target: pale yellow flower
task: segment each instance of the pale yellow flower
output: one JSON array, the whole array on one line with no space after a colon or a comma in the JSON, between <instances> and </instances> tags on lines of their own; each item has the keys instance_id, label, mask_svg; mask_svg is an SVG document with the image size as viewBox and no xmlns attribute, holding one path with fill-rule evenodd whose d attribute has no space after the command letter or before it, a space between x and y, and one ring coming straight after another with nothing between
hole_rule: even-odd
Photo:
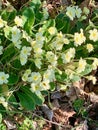
<instances>
[{"instance_id":1,"label":"pale yellow flower","mask_svg":"<svg viewBox=\"0 0 98 130\"><path fill-rule=\"evenodd\" d=\"M21 55L23 55L25 57L29 56L31 53L32 48L31 47L23 46L21 51Z\"/></svg>"},{"instance_id":2,"label":"pale yellow flower","mask_svg":"<svg viewBox=\"0 0 98 130\"><path fill-rule=\"evenodd\" d=\"M70 6L66 8L68 9L67 10L66 15L71 19L69 20L73 20L75 17L75 8Z\"/></svg>"},{"instance_id":3,"label":"pale yellow flower","mask_svg":"<svg viewBox=\"0 0 98 130\"><path fill-rule=\"evenodd\" d=\"M10 39L14 42L16 42L20 40L21 38L21 31L16 27L18 26L14 26L14 28L13 26L11 32L12 30L12 39Z\"/></svg>"},{"instance_id":4,"label":"pale yellow flower","mask_svg":"<svg viewBox=\"0 0 98 130\"><path fill-rule=\"evenodd\" d=\"M28 77L31 73L31 70L29 69L27 69L23 75L22 78L23 81L28 81Z\"/></svg>"},{"instance_id":5,"label":"pale yellow flower","mask_svg":"<svg viewBox=\"0 0 98 130\"><path fill-rule=\"evenodd\" d=\"M47 69L44 74L43 76L43 80L49 80L51 82L55 80L55 73L53 69Z\"/></svg>"},{"instance_id":6,"label":"pale yellow flower","mask_svg":"<svg viewBox=\"0 0 98 130\"><path fill-rule=\"evenodd\" d=\"M63 52L62 57L63 63L69 63L71 59L71 55L70 52L67 52L65 55Z\"/></svg>"},{"instance_id":7,"label":"pale yellow flower","mask_svg":"<svg viewBox=\"0 0 98 130\"><path fill-rule=\"evenodd\" d=\"M30 77L28 77L28 81L34 83L38 84L41 80L41 74L38 72L32 72Z\"/></svg>"},{"instance_id":8,"label":"pale yellow flower","mask_svg":"<svg viewBox=\"0 0 98 130\"><path fill-rule=\"evenodd\" d=\"M9 74L5 74L4 72L0 72L0 85L5 84L9 83L8 82Z\"/></svg>"},{"instance_id":9,"label":"pale yellow flower","mask_svg":"<svg viewBox=\"0 0 98 130\"><path fill-rule=\"evenodd\" d=\"M25 74L30 75L31 73L31 69L27 69L25 72Z\"/></svg>"},{"instance_id":10,"label":"pale yellow flower","mask_svg":"<svg viewBox=\"0 0 98 130\"><path fill-rule=\"evenodd\" d=\"M74 58L75 54L75 48L71 48L70 47L69 52L71 56L71 58Z\"/></svg>"},{"instance_id":11,"label":"pale yellow flower","mask_svg":"<svg viewBox=\"0 0 98 130\"><path fill-rule=\"evenodd\" d=\"M4 27L5 23L5 22L1 17L0 15L0 28Z\"/></svg>"},{"instance_id":12,"label":"pale yellow flower","mask_svg":"<svg viewBox=\"0 0 98 130\"><path fill-rule=\"evenodd\" d=\"M29 35L28 35L26 31L22 30L22 33L23 31L22 37L28 41L29 42L31 40Z\"/></svg>"},{"instance_id":13,"label":"pale yellow flower","mask_svg":"<svg viewBox=\"0 0 98 130\"><path fill-rule=\"evenodd\" d=\"M37 53L40 54L42 53L42 50L40 46L36 44L33 48L34 48L34 51L37 55Z\"/></svg>"},{"instance_id":14,"label":"pale yellow flower","mask_svg":"<svg viewBox=\"0 0 98 130\"><path fill-rule=\"evenodd\" d=\"M37 68L41 69L41 67L42 63L40 58L35 58L34 62Z\"/></svg>"},{"instance_id":15,"label":"pale yellow flower","mask_svg":"<svg viewBox=\"0 0 98 130\"><path fill-rule=\"evenodd\" d=\"M11 27L7 25L4 27L4 32L6 37L8 37L8 35L9 35L11 31Z\"/></svg>"},{"instance_id":16,"label":"pale yellow flower","mask_svg":"<svg viewBox=\"0 0 98 130\"><path fill-rule=\"evenodd\" d=\"M6 109L8 106L8 101L7 103L4 97L0 97L0 102Z\"/></svg>"},{"instance_id":17,"label":"pale yellow flower","mask_svg":"<svg viewBox=\"0 0 98 130\"><path fill-rule=\"evenodd\" d=\"M83 13L87 15L90 13L90 10L86 7L83 8Z\"/></svg>"},{"instance_id":18,"label":"pale yellow flower","mask_svg":"<svg viewBox=\"0 0 98 130\"><path fill-rule=\"evenodd\" d=\"M89 39L95 42L98 40L98 30L96 29L91 30L89 32L90 34Z\"/></svg>"},{"instance_id":19,"label":"pale yellow flower","mask_svg":"<svg viewBox=\"0 0 98 130\"><path fill-rule=\"evenodd\" d=\"M32 49L36 44L36 41L31 40L33 41L31 41L31 45Z\"/></svg>"},{"instance_id":20,"label":"pale yellow flower","mask_svg":"<svg viewBox=\"0 0 98 130\"><path fill-rule=\"evenodd\" d=\"M57 34L57 39L56 40L61 42L62 40L63 42L64 36L62 33L63 32L61 32Z\"/></svg>"},{"instance_id":21,"label":"pale yellow flower","mask_svg":"<svg viewBox=\"0 0 98 130\"><path fill-rule=\"evenodd\" d=\"M66 69L65 72L69 77L71 79L72 79L74 75L73 76L73 71L69 69Z\"/></svg>"},{"instance_id":22,"label":"pale yellow flower","mask_svg":"<svg viewBox=\"0 0 98 130\"><path fill-rule=\"evenodd\" d=\"M86 66L87 65L86 60L85 60L81 58L80 58L77 70L78 73L80 73L84 71Z\"/></svg>"},{"instance_id":23,"label":"pale yellow flower","mask_svg":"<svg viewBox=\"0 0 98 130\"><path fill-rule=\"evenodd\" d=\"M58 41L58 40L54 42L53 45L56 49L57 50L61 50L63 46L63 42L62 41Z\"/></svg>"},{"instance_id":24,"label":"pale yellow flower","mask_svg":"<svg viewBox=\"0 0 98 130\"><path fill-rule=\"evenodd\" d=\"M52 51L48 51L46 55L47 60L52 64L50 65L56 66L57 64L57 57Z\"/></svg>"},{"instance_id":25,"label":"pale yellow flower","mask_svg":"<svg viewBox=\"0 0 98 130\"><path fill-rule=\"evenodd\" d=\"M33 92L37 93L41 91L42 91L42 89L40 85L38 84L32 83L31 86L30 90Z\"/></svg>"},{"instance_id":26,"label":"pale yellow flower","mask_svg":"<svg viewBox=\"0 0 98 130\"><path fill-rule=\"evenodd\" d=\"M78 6L75 6L75 16L76 14L77 18L80 18L82 13L81 7L80 9Z\"/></svg>"},{"instance_id":27,"label":"pale yellow flower","mask_svg":"<svg viewBox=\"0 0 98 130\"><path fill-rule=\"evenodd\" d=\"M50 89L49 80L44 80L40 83L40 88L41 86L42 90L46 90Z\"/></svg>"},{"instance_id":28,"label":"pale yellow flower","mask_svg":"<svg viewBox=\"0 0 98 130\"><path fill-rule=\"evenodd\" d=\"M23 22L21 18L18 16L16 16L14 20L15 24L19 27L22 27L23 26Z\"/></svg>"},{"instance_id":29,"label":"pale yellow flower","mask_svg":"<svg viewBox=\"0 0 98 130\"><path fill-rule=\"evenodd\" d=\"M66 38L64 38L64 44L69 44L69 40Z\"/></svg>"},{"instance_id":30,"label":"pale yellow flower","mask_svg":"<svg viewBox=\"0 0 98 130\"><path fill-rule=\"evenodd\" d=\"M71 58L74 58L75 54L75 48L70 48L66 54L62 53L62 57L63 63L69 63L71 60Z\"/></svg>"},{"instance_id":31,"label":"pale yellow flower","mask_svg":"<svg viewBox=\"0 0 98 130\"><path fill-rule=\"evenodd\" d=\"M89 81L90 80L94 83L92 84L96 84L97 79L95 78L97 77L95 77L91 75L87 77Z\"/></svg>"},{"instance_id":32,"label":"pale yellow flower","mask_svg":"<svg viewBox=\"0 0 98 130\"><path fill-rule=\"evenodd\" d=\"M48 30L48 32L52 35L56 34L57 31L55 27L50 27Z\"/></svg>"},{"instance_id":33,"label":"pale yellow flower","mask_svg":"<svg viewBox=\"0 0 98 130\"><path fill-rule=\"evenodd\" d=\"M96 58L94 58L94 63L93 61L92 66L93 70L96 70L98 66L98 59Z\"/></svg>"},{"instance_id":34,"label":"pale yellow flower","mask_svg":"<svg viewBox=\"0 0 98 130\"><path fill-rule=\"evenodd\" d=\"M75 46L78 46L85 42L86 38L84 35L83 30L84 29L80 29L80 33L75 33L74 36L74 40Z\"/></svg>"},{"instance_id":35,"label":"pale yellow flower","mask_svg":"<svg viewBox=\"0 0 98 130\"><path fill-rule=\"evenodd\" d=\"M88 52L90 52L94 50L94 48L92 44L87 44L87 47L86 45Z\"/></svg>"},{"instance_id":36,"label":"pale yellow flower","mask_svg":"<svg viewBox=\"0 0 98 130\"><path fill-rule=\"evenodd\" d=\"M45 37L44 37L42 32L38 32L37 34L36 32L36 43L41 44L43 45L44 43Z\"/></svg>"},{"instance_id":37,"label":"pale yellow flower","mask_svg":"<svg viewBox=\"0 0 98 130\"><path fill-rule=\"evenodd\" d=\"M27 57L21 54L20 55L20 59L21 65L25 65L27 62Z\"/></svg>"},{"instance_id":38,"label":"pale yellow flower","mask_svg":"<svg viewBox=\"0 0 98 130\"><path fill-rule=\"evenodd\" d=\"M23 82L24 81L27 81L28 79L28 75L26 74L25 73L22 77Z\"/></svg>"}]
</instances>

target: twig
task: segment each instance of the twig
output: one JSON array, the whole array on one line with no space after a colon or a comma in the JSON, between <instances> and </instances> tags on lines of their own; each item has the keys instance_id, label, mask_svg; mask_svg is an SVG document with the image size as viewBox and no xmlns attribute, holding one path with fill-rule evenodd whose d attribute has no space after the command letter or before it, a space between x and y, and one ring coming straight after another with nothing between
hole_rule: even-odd
<instances>
[{"instance_id":1,"label":"twig","mask_svg":"<svg viewBox=\"0 0 98 130\"><path fill-rule=\"evenodd\" d=\"M33 115L40 118L49 123L62 127L66 128L66 126L64 125L59 124L61 123L52 122L54 121L49 121L49 120L42 117L34 113L33 114Z\"/></svg>"}]
</instances>

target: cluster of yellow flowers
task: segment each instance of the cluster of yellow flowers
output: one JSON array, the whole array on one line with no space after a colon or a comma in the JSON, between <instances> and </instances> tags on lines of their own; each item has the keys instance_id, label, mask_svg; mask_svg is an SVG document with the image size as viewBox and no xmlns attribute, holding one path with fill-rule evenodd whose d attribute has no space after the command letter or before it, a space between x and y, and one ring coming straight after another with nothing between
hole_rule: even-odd
<instances>
[{"instance_id":1,"label":"cluster of yellow flowers","mask_svg":"<svg viewBox=\"0 0 98 130\"><path fill-rule=\"evenodd\" d=\"M38 31L34 30L33 34L29 35L23 28L24 24L22 17L18 16L17 15L13 21L13 26L10 26L7 22L3 20L1 16L0 17L0 29L3 29L3 31L5 38L9 40L14 47L17 52L18 52L15 58L17 58L20 62L20 66L24 67L21 74L22 80L25 84L30 84L31 86L31 91L32 91L38 94L41 94L40 91L47 90L50 88L50 83L56 81L56 73L59 73L61 76L63 72L68 75L69 75L70 79L74 78L74 73L76 76L76 74L80 76L85 70L88 65L90 65L91 69L92 70L93 70L97 69L98 65L98 59L96 58L91 58L91 63L90 64L86 61L90 59L88 58L83 58L82 54L77 60L77 58L78 48L82 46L89 53L93 51L94 51L94 47L93 43L94 43L98 42L98 29L94 28L90 28L89 30L84 30L81 28L79 32L74 32L74 34L71 34L71 38L69 34L63 34L63 32L58 30L55 26L55 25L51 26L47 26L47 30L44 25L38 29ZM76 17L79 18L81 17L82 11L78 6L75 6L71 7L67 7L66 11L66 15L72 20ZM0 85L5 84L9 83L8 82L9 75L4 73L5 72L0 72ZM4 51L5 51L2 43L2 39L1 38L0 49L0 55L1 57ZM96 81L96 78L92 76L88 76L87 78L93 82L95 85ZM29 64L33 64L36 69L32 73L32 65L29 66ZM89 12L84 7L84 11L87 16ZM26 68L26 64L27 66L29 68ZM48 21L43 21L46 22Z\"/></svg>"}]
</instances>

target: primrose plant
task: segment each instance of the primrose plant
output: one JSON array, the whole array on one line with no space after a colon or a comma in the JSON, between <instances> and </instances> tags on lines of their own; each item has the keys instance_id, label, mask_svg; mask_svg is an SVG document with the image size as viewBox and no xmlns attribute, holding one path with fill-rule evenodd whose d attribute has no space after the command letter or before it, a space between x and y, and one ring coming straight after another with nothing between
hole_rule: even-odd
<instances>
[{"instance_id":1,"label":"primrose plant","mask_svg":"<svg viewBox=\"0 0 98 130\"><path fill-rule=\"evenodd\" d=\"M47 91L51 91L56 90L58 85L60 89L65 88L71 84L72 82L79 81L82 77L86 78L92 81L94 85L96 82L96 77L92 76L93 75L88 75L92 70L96 70L98 66L98 25L97 27L98 21L98 9L94 10L93 15L89 16L90 12L88 8L81 9L77 6L68 6L64 12L61 11L53 20L49 16L47 7L44 7L40 0L31 0L28 7L24 7L17 11L13 8L9 8L9 6L12 7L9 3L6 7L1 7L2 3L0 1L0 103L0 107L4 107L4 109L9 110L14 109L18 109L34 110L37 105L41 105L44 101L45 96L47 95Z\"/></svg>"}]
</instances>

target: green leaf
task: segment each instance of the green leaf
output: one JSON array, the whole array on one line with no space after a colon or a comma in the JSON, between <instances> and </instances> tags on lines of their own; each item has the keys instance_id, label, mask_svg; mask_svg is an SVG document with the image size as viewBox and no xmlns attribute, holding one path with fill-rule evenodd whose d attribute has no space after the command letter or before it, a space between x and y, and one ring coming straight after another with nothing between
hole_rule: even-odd
<instances>
[{"instance_id":1,"label":"green leaf","mask_svg":"<svg viewBox=\"0 0 98 130\"><path fill-rule=\"evenodd\" d=\"M0 86L0 95L1 93L5 93L9 92L9 89L7 84L4 84Z\"/></svg>"},{"instance_id":2,"label":"green leaf","mask_svg":"<svg viewBox=\"0 0 98 130\"><path fill-rule=\"evenodd\" d=\"M66 73L59 74L58 71L55 75L57 81L60 82L66 82L68 79Z\"/></svg>"},{"instance_id":3,"label":"green leaf","mask_svg":"<svg viewBox=\"0 0 98 130\"><path fill-rule=\"evenodd\" d=\"M53 19L51 19L47 21L43 24L42 29L45 33L47 29L52 26L55 26L55 20Z\"/></svg>"},{"instance_id":4,"label":"green leaf","mask_svg":"<svg viewBox=\"0 0 98 130\"><path fill-rule=\"evenodd\" d=\"M17 101L13 93L9 98L8 101L8 103L12 105L13 107L18 108L19 107L19 103L17 103Z\"/></svg>"},{"instance_id":5,"label":"green leaf","mask_svg":"<svg viewBox=\"0 0 98 130\"><path fill-rule=\"evenodd\" d=\"M91 65L87 65L84 71L80 73L82 74L80 75L85 75L89 74L92 70L92 69Z\"/></svg>"},{"instance_id":6,"label":"green leaf","mask_svg":"<svg viewBox=\"0 0 98 130\"><path fill-rule=\"evenodd\" d=\"M58 30L63 32L64 33L69 33L70 29L70 21L68 17L65 17L65 14L61 13L56 17L56 21L55 19L56 23L56 26Z\"/></svg>"},{"instance_id":7,"label":"green leaf","mask_svg":"<svg viewBox=\"0 0 98 130\"><path fill-rule=\"evenodd\" d=\"M30 8L25 8L25 10L24 10L22 15L24 22L24 30L29 34L31 34L32 27L34 23L35 19L35 17L33 9L29 7Z\"/></svg>"},{"instance_id":8,"label":"green leaf","mask_svg":"<svg viewBox=\"0 0 98 130\"><path fill-rule=\"evenodd\" d=\"M19 76L14 74L11 74L8 80L8 82L9 80L8 85L13 85L17 83L19 79Z\"/></svg>"},{"instance_id":9,"label":"green leaf","mask_svg":"<svg viewBox=\"0 0 98 130\"><path fill-rule=\"evenodd\" d=\"M88 57L88 52L85 48L84 46L79 46L78 48L77 46L76 53L76 58L79 59L82 57L83 58Z\"/></svg>"},{"instance_id":10,"label":"green leaf","mask_svg":"<svg viewBox=\"0 0 98 130\"><path fill-rule=\"evenodd\" d=\"M39 0L32 0L30 3L30 7L32 7L33 8L35 12L39 12L40 4L41 6L41 1Z\"/></svg>"},{"instance_id":11,"label":"green leaf","mask_svg":"<svg viewBox=\"0 0 98 130\"><path fill-rule=\"evenodd\" d=\"M13 45L14 44L11 44L8 46L7 47L5 50L1 59L1 61L5 60L9 61L8 60L12 58L12 54L13 56L15 52L15 49Z\"/></svg>"},{"instance_id":12,"label":"green leaf","mask_svg":"<svg viewBox=\"0 0 98 130\"><path fill-rule=\"evenodd\" d=\"M56 78L56 80L60 81L61 79L61 75L60 74L56 72L55 76Z\"/></svg>"},{"instance_id":13,"label":"green leaf","mask_svg":"<svg viewBox=\"0 0 98 130\"><path fill-rule=\"evenodd\" d=\"M8 12L5 10L3 10L1 14L1 15L3 19L3 20L7 21L9 16L9 12Z\"/></svg>"},{"instance_id":14,"label":"green leaf","mask_svg":"<svg viewBox=\"0 0 98 130\"><path fill-rule=\"evenodd\" d=\"M50 90L53 91L55 90L55 86L56 86L54 82L51 82L50 85Z\"/></svg>"},{"instance_id":15,"label":"green leaf","mask_svg":"<svg viewBox=\"0 0 98 130\"><path fill-rule=\"evenodd\" d=\"M83 23L79 21L76 23L77 29L78 33L82 27L82 29L85 27Z\"/></svg>"},{"instance_id":16,"label":"green leaf","mask_svg":"<svg viewBox=\"0 0 98 130\"><path fill-rule=\"evenodd\" d=\"M75 99L73 106L76 111L79 112L82 107L83 107L84 101L83 99L77 99L76 101Z\"/></svg>"},{"instance_id":17,"label":"green leaf","mask_svg":"<svg viewBox=\"0 0 98 130\"><path fill-rule=\"evenodd\" d=\"M18 70L22 69L21 68L20 60L16 59L15 59L12 64L12 66Z\"/></svg>"},{"instance_id":18,"label":"green leaf","mask_svg":"<svg viewBox=\"0 0 98 130\"><path fill-rule=\"evenodd\" d=\"M0 114L1 112L2 116L6 116L6 111L5 107L1 104L0 105Z\"/></svg>"},{"instance_id":19,"label":"green leaf","mask_svg":"<svg viewBox=\"0 0 98 130\"><path fill-rule=\"evenodd\" d=\"M21 87L21 90L25 93L29 95L31 95L31 96L34 100L36 105L43 105L41 104L45 101L44 100L42 95L36 95L35 93L31 92L31 90L29 88L29 87L24 86L26 87Z\"/></svg>"},{"instance_id":20,"label":"green leaf","mask_svg":"<svg viewBox=\"0 0 98 130\"><path fill-rule=\"evenodd\" d=\"M36 93L31 92L30 87L28 86L22 86L18 92L17 93L18 96L21 104L22 106L23 107L28 110L34 110L35 109L35 105L42 105L42 104L44 101L44 99L41 93L37 95Z\"/></svg>"},{"instance_id":21,"label":"green leaf","mask_svg":"<svg viewBox=\"0 0 98 130\"><path fill-rule=\"evenodd\" d=\"M25 92L26 93L18 91L17 94L19 98L20 102L22 106L23 107L28 110L34 110L35 108L35 104L34 99L31 95L27 95L29 94Z\"/></svg>"},{"instance_id":22,"label":"green leaf","mask_svg":"<svg viewBox=\"0 0 98 130\"><path fill-rule=\"evenodd\" d=\"M13 12L9 12L6 10L4 10L1 15L2 15L3 20L8 21L6 22L11 22L11 20L13 20L15 18L16 14L16 10L11 11Z\"/></svg>"},{"instance_id":23,"label":"green leaf","mask_svg":"<svg viewBox=\"0 0 98 130\"><path fill-rule=\"evenodd\" d=\"M0 125L2 122L2 114L0 112Z\"/></svg>"},{"instance_id":24,"label":"green leaf","mask_svg":"<svg viewBox=\"0 0 98 130\"><path fill-rule=\"evenodd\" d=\"M37 4L40 5L41 3L41 1L39 0L33 0L31 1L33 4Z\"/></svg>"},{"instance_id":25,"label":"green leaf","mask_svg":"<svg viewBox=\"0 0 98 130\"><path fill-rule=\"evenodd\" d=\"M42 105L42 104L44 101L44 99L41 93L39 94L41 95L38 95L34 93L32 93L33 95L33 97L35 101L36 105Z\"/></svg>"},{"instance_id":26,"label":"green leaf","mask_svg":"<svg viewBox=\"0 0 98 130\"><path fill-rule=\"evenodd\" d=\"M73 82L79 81L81 79L80 76L76 75L75 74L71 80Z\"/></svg>"},{"instance_id":27,"label":"green leaf","mask_svg":"<svg viewBox=\"0 0 98 130\"><path fill-rule=\"evenodd\" d=\"M14 19L16 15L16 10L12 10L14 11L10 12L8 19L9 21L14 20ZM8 12L7 11L7 13L8 13Z\"/></svg>"}]
</instances>

